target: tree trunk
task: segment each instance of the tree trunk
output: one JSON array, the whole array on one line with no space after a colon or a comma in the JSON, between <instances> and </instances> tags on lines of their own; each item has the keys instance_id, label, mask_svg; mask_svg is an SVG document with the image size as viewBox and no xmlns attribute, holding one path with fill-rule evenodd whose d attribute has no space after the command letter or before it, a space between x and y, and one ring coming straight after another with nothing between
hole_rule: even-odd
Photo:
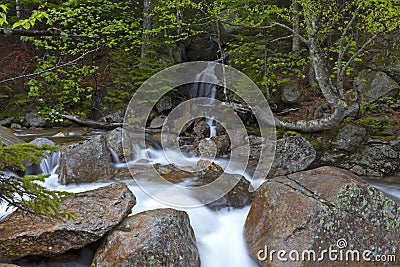
<instances>
[{"instance_id":1,"label":"tree trunk","mask_svg":"<svg viewBox=\"0 0 400 267\"><path fill-rule=\"evenodd\" d=\"M338 125L342 121L345 116L346 106L345 102L340 100L340 102L336 105L334 113L324 118L320 119L306 121L302 120L295 122L289 122L283 121L275 117L275 125L279 127L284 127L288 129L303 132L315 132L329 130Z\"/></svg>"},{"instance_id":2,"label":"tree trunk","mask_svg":"<svg viewBox=\"0 0 400 267\"><path fill-rule=\"evenodd\" d=\"M150 37L147 31L152 29L153 27L153 19L151 14L153 11L154 4L154 0L144 0L143 3L144 4L143 11L143 32L142 37L143 43L141 47L141 57L142 59L146 57L147 56L147 52L150 46L149 41Z\"/></svg>"},{"instance_id":3,"label":"tree trunk","mask_svg":"<svg viewBox=\"0 0 400 267\"><path fill-rule=\"evenodd\" d=\"M15 0L16 10L16 15L19 21L20 20L22 19L22 9L20 3L20 1L19 0Z\"/></svg>"},{"instance_id":4,"label":"tree trunk","mask_svg":"<svg viewBox=\"0 0 400 267\"><path fill-rule=\"evenodd\" d=\"M300 40L299 36L300 32L299 25L299 9L300 7L298 3L294 0L292 5L293 7L293 31L298 34L293 34L292 49L293 52L298 51L300 48Z\"/></svg>"}]
</instances>

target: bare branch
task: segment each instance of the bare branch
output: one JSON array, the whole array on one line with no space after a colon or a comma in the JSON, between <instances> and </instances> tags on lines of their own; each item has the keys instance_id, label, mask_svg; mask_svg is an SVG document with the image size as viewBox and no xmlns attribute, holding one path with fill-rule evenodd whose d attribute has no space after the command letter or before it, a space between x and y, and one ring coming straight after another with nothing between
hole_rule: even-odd
<instances>
[{"instance_id":1,"label":"bare branch","mask_svg":"<svg viewBox=\"0 0 400 267\"><path fill-rule=\"evenodd\" d=\"M82 55L75 59L66 63L59 65L37 72L29 74L22 75L15 77L7 79L0 81L0 84L3 83L7 82L12 81L23 78L28 78L30 77L39 75L43 73L55 70L59 68L60 68L75 64L77 62L82 59L87 55L95 52L102 48L104 45L100 46L98 46L95 48L91 50L84 52Z\"/></svg>"},{"instance_id":2,"label":"bare branch","mask_svg":"<svg viewBox=\"0 0 400 267\"><path fill-rule=\"evenodd\" d=\"M338 63L338 79L341 79L342 71L342 64L344 55L349 47L350 47L351 42L351 38L349 41L346 45L347 46L343 47L346 36L350 28L354 22L357 16L360 9L360 6L358 6L354 12L354 13L351 19L346 26L341 36L339 43Z\"/></svg>"},{"instance_id":3,"label":"bare branch","mask_svg":"<svg viewBox=\"0 0 400 267\"><path fill-rule=\"evenodd\" d=\"M355 52L351 57L346 63L341 72L342 73L338 73L338 75L343 76L347 69L354 61L356 57L360 55L377 36L383 32L379 32L377 33L376 33L363 44L361 48L356 51Z\"/></svg>"},{"instance_id":4,"label":"bare branch","mask_svg":"<svg viewBox=\"0 0 400 267\"><path fill-rule=\"evenodd\" d=\"M266 26L253 26L249 25L232 23L224 21L220 21L224 24L226 24L232 26L244 27L248 28L257 29L267 29L272 28L276 26L278 26L285 29L289 31L294 35L298 37L301 41L307 44L309 42L305 38L290 27L286 25L281 23L275 22L270 25ZM291 37L293 37L292 35Z\"/></svg>"}]
</instances>

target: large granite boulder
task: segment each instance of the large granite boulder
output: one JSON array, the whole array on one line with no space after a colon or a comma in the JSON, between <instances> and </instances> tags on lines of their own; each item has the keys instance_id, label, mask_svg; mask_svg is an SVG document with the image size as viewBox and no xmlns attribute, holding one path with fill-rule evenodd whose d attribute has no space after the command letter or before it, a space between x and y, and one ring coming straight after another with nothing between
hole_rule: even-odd
<instances>
[{"instance_id":1,"label":"large granite boulder","mask_svg":"<svg viewBox=\"0 0 400 267\"><path fill-rule=\"evenodd\" d=\"M114 183L114 184L89 191L78 193L71 197L67 197L60 206L60 212L72 212L74 216L72 219L66 219L54 217L45 217L26 213L20 210L15 211L0 223L0 260L7 260L20 258L30 255L53 256L62 254L68 250L81 248L99 239L131 213L131 211L136 202L135 197L124 183Z\"/></svg>"},{"instance_id":2,"label":"large granite boulder","mask_svg":"<svg viewBox=\"0 0 400 267\"><path fill-rule=\"evenodd\" d=\"M102 135L96 135L89 139L82 142L60 147L60 151L61 155L60 160L59 175L59 179L62 184L81 183L87 183L97 181L107 180L111 178L113 174L109 160L109 152L106 141L106 137Z\"/></svg>"},{"instance_id":3,"label":"large granite boulder","mask_svg":"<svg viewBox=\"0 0 400 267\"><path fill-rule=\"evenodd\" d=\"M288 136L288 137L277 140L275 154L275 155L268 177L275 177L280 175L284 175L304 170L310 166L314 161L316 157L316 152L314 148L309 141L304 138L300 136Z\"/></svg>"},{"instance_id":4,"label":"large granite boulder","mask_svg":"<svg viewBox=\"0 0 400 267\"><path fill-rule=\"evenodd\" d=\"M25 115L25 119L30 126L35 127L41 127L45 126L46 122L45 121L36 111L31 111L33 112L30 112Z\"/></svg>"},{"instance_id":5,"label":"large granite boulder","mask_svg":"<svg viewBox=\"0 0 400 267\"><path fill-rule=\"evenodd\" d=\"M127 218L115 228L104 238L95 254L91 267L138 266L200 266L200 259L193 230L190 224L189 218L186 212L172 209L158 209L143 212Z\"/></svg>"},{"instance_id":6,"label":"large granite boulder","mask_svg":"<svg viewBox=\"0 0 400 267\"><path fill-rule=\"evenodd\" d=\"M394 97L399 94L400 86L391 78L384 72L368 70L362 70L359 74L355 84L356 91L357 91L362 105L374 102L378 100L382 97Z\"/></svg>"},{"instance_id":7,"label":"large granite boulder","mask_svg":"<svg viewBox=\"0 0 400 267\"><path fill-rule=\"evenodd\" d=\"M367 132L365 128L364 127L351 124L347 124L347 125L340 129L338 133L334 142L334 147L337 149L351 152L357 149L361 146L363 145L364 141L366 141L367 137Z\"/></svg>"},{"instance_id":8,"label":"large granite boulder","mask_svg":"<svg viewBox=\"0 0 400 267\"><path fill-rule=\"evenodd\" d=\"M245 223L245 237L250 255L263 266L375 266L373 262L367 261L375 255L393 255L400 256L400 209L397 204L370 185L348 171L332 167L321 167L316 169L295 173L290 175L277 177L264 183L258 190ZM351 251L358 250L359 260L348 261L344 260L330 261L328 253L331 249L336 251L334 255L338 256L340 252L351 257L358 257ZM302 259L304 251L306 258Z\"/></svg>"}]
</instances>

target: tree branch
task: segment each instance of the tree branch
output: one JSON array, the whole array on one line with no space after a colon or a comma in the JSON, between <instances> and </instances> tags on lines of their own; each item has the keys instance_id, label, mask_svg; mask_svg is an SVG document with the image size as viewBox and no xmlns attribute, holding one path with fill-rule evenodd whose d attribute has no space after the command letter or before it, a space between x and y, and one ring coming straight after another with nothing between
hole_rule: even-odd
<instances>
[{"instance_id":1,"label":"tree branch","mask_svg":"<svg viewBox=\"0 0 400 267\"><path fill-rule=\"evenodd\" d=\"M104 45L100 46L98 46L95 48L91 50L84 52L82 55L75 59L66 63L58 65L55 66L44 70L29 74L21 75L16 77L10 78L3 80L0 81L0 84L3 83L7 82L12 81L23 78L28 78L34 76L39 75L43 73L55 70L59 68L60 68L75 64L77 62L82 59L87 55L97 51L103 47Z\"/></svg>"},{"instance_id":2,"label":"tree branch","mask_svg":"<svg viewBox=\"0 0 400 267\"><path fill-rule=\"evenodd\" d=\"M29 30L18 28L0 28L0 34L7 35L29 36L59 36L73 38L80 38L97 39L101 39L99 38L101 37L97 36L77 35L64 33L59 29L54 28L49 30Z\"/></svg>"}]
</instances>

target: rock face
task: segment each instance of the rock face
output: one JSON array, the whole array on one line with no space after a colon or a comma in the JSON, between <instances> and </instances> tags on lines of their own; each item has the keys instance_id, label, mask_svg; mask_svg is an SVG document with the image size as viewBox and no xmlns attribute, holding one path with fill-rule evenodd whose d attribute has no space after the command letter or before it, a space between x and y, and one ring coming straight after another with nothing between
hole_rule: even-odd
<instances>
[{"instance_id":1,"label":"rock face","mask_svg":"<svg viewBox=\"0 0 400 267\"><path fill-rule=\"evenodd\" d=\"M376 101L380 98L390 96L394 97L399 93L400 87L396 82L383 72L367 70L362 70L359 74L358 80L355 85L358 93L360 97L361 103L363 105L367 103L371 103Z\"/></svg>"},{"instance_id":2,"label":"rock face","mask_svg":"<svg viewBox=\"0 0 400 267\"><path fill-rule=\"evenodd\" d=\"M299 171L304 170L311 165L314 161L316 157L316 152L313 146L304 138L300 136L291 136L277 140L276 147L275 157L272 164L271 169L269 173L269 177L275 177L280 175L284 175L292 173Z\"/></svg>"},{"instance_id":3,"label":"rock face","mask_svg":"<svg viewBox=\"0 0 400 267\"><path fill-rule=\"evenodd\" d=\"M99 239L106 233L131 213L131 209L135 205L136 201L135 197L124 183L116 183L111 185L93 190L76 194L72 197L67 197L60 206L61 211L74 213L74 219L62 219L45 217L28 214L18 210L14 212L0 223L0 260L5 260L21 258L25 256L32 255L52 256L61 254L71 249L77 249L85 246Z\"/></svg>"},{"instance_id":4,"label":"rock face","mask_svg":"<svg viewBox=\"0 0 400 267\"><path fill-rule=\"evenodd\" d=\"M245 237L251 256L264 266L375 266L373 262L367 262L362 257L362 253L367 250L371 250L371 255L383 255L396 254L397 259L400 255L400 242L399 238L400 222L400 210L396 203L386 197L380 192L350 172L332 167L322 167L316 169L278 177L266 182L258 190L245 223ZM323 262L312 259L320 257L323 250L343 250L343 255L349 250L358 250L360 261L330 261L326 253ZM286 250L286 255L279 255L289 261L280 261L274 253L272 263L270 253L272 251ZM306 257L310 256L310 260L301 260L303 250L307 252ZM307 253L311 250L315 251L315 255ZM296 262L290 259L301 259ZM294 252L299 252L299 256Z\"/></svg>"},{"instance_id":5,"label":"rock face","mask_svg":"<svg viewBox=\"0 0 400 267\"><path fill-rule=\"evenodd\" d=\"M45 121L36 111L31 111L33 112L28 113L25 115L25 119L29 124L30 126L35 127L41 127L45 126L46 122Z\"/></svg>"},{"instance_id":6,"label":"rock face","mask_svg":"<svg viewBox=\"0 0 400 267\"><path fill-rule=\"evenodd\" d=\"M110 232L102 241L94 257L91 267L136 266L200 266L200 260L195 238L194 233L191 227L188 215L183 211L179 211L172 209L157 209L143 212L127 218L119 225Z\"/></svg>"},{"instance_id":7,"label":"rock face","mask_svg":"<svg viewBox=\"0 0 400 267\"><path fill-rule=\"evenodd\" d=\"M349 124L344 127L340 129L335 142L335 148L338 149L347 151L351 152L357 149L363 144L366 139L367 135L367 133L366 129L360 126L358 126Z\"/></svg>"},{"instance_id":8,"label":"rock face","mask_svg":"<svg viewBox=\"0 0 400 267\"><path fill-rule=\"evenodd\" d=\"M61 184L80 183L87 183L95 181L107 180L111 178L113 174L109 161L109 151L106 144L106 139L103 135L98 135L79 143L61 147L60 152L61 154L59 172L60 177L59 177Z\"/></svg>"}]
</instances>

